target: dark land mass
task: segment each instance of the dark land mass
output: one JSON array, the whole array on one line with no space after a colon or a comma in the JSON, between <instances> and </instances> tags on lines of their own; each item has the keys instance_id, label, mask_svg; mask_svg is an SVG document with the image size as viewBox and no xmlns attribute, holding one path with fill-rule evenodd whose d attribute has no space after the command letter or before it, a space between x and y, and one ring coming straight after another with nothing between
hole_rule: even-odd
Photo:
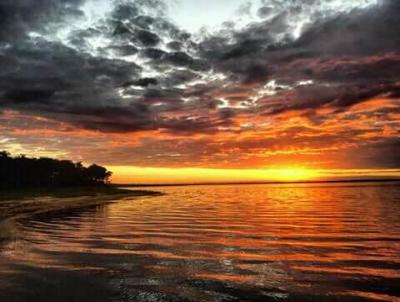
<instances>
[{"instance_id":1,"label":"dark land mass","mask_svg":"<svg viewBox=\"0 0 400 302\"><path fill-rule=\"evenodd\" d=\"M5 150L0 153L0 189L17 188L54 188L78 186L99 186L108 184L112 173L104 167L94 164L86 167L79 162L75 162L68 160L61 160L43 157L39 158L29 158L23 155L13 157Z\"/></svg>"}]
</instances>

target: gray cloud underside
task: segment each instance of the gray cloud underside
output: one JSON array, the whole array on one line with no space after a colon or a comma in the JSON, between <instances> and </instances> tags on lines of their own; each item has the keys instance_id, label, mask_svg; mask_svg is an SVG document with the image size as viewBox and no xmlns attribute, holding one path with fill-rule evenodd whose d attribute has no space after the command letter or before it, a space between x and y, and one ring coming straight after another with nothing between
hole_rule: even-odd
<instances>
[{"instance_id":1,"label":"gray cloud underside","mask_svg":"<svg viewBox=\"0 0 400 302\"><path fill-rule=\"evenodd\" d=\"M129 2L123 1L91 25L70 27L70 24L85 24L87 10L83 10L84 0L4 0L0 4L0 111L8 109L65 122L77 127L104 132L128 132L163 129L173 132L194 133L200 132L213 133L234 123L233 118L241 114L267 116L295 110L311 111L327 105L342 111L353 105L380 95L397 99L400 95L400 4L394 0L382 0L380 4L363 9L355 9L345 13L318 16L304 28L300 36L295 38L290 33L292 19L319 2L309 1L303 5L289 5L285 12L268 17L274 9L266 5L259 9L260 20L238 30L226 29L196 38L177 27L162 13L164 4L158 0Z\"/></svg>"}]
</instances>

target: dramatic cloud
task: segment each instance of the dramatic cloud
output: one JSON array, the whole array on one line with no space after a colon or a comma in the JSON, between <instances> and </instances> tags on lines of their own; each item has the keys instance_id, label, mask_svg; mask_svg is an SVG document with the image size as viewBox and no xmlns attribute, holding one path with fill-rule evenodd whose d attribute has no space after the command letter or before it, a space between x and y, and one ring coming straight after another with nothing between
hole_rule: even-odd
<instances>
[{"instance_id":1,"label":"dramatic cloud","mask_svg":"<svg viewBox=\"0 0 400 302\"><path fill-rule=\"evenodd\" d=\"M220 27L190 33L176 25L170 3L159 0L116 1L100 0L3 0L0 7L0 146L24 151L46 145L45 137L31 138L52 127L50 151L67 150L72 154L80 154L83 159L98 160L101 153L106 154L100 160L107 163L141 165L174 165L174 159L185 165L251 167L266 165L272 157L285 164L296 160L326 166L334 165L332 158L341 159L348 153L347 166L353 166L350 161L366 167L399 167L400 63L400 3L395 0L313 0L301 1L270 0L243 2L235 19L221 21ZM123 146L112 143L121 139L123 134L132 140ZM96 133L96 140L83 141L90 133ZM109 146L97 151L99 142ZM66 140L73 136L70 141L63 143L58 137ZM85 133L76 137L70 132ZM80 141L83 149L77 150Z\"/></svg>"}]
</instances>

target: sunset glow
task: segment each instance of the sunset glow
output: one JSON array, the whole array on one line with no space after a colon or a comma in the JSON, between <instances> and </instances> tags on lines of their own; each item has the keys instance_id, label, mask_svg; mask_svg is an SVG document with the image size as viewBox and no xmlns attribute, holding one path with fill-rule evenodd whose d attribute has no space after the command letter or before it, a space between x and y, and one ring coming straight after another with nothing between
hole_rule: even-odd
<instances>
[{"instance_id":1,"label":"sunset glow","mask_svg":"<svg viewBox=\"0 0 400 302\"><path fill-rule=\"evenodd\" d=\"M150 183L154 182L154 175L157 175L157 183L166 183L221 182L244 182L279 181L302 181L318 179L319 171L303 168L260 169L218 169L196 168L152 168L126 167L111 166L110 169L116 172L117 176L113 178L114 182L119 183Z\"/></svg>"},{"instance_id":2,"label":"sunset glow","mask_svg":"<svg viewBox=\"0 0 400 302\"><path fill-rule=\"evenodd\" d=\"M232 182L236 183L245 182L272 182L276 181L281 182L306 181L337 180L368 179L395 178L400 175L400 170L396 169L348 169L342 170L338 169L324 170L301 168L261 169L220 169L198 168L152 168L125 166L109 166L108 168L116 173L112 181L119 184L153 184L194 183L217 183Z\"/></svg>"},{"instance_id":3,"label":"sunset glow","mask_svg":"<svg viewBox=\"0 0 400 302\"><path fill-rule=\"evenodd\" d=\"M314 301L400 301L400 0L0 0L0 302L136 301L141 302Z\"/></svg>"},{"instance_id":4,"label":"sunset glow","mask_svg":"<svg viewBox=\"0 0 400 302\"><path fill-rule=\"evenodd\" d=\"M316 170L314 170L303 168L292 168L288 167L290 168L285 168L267 171L266 173L271 174L271 177L279 181L296 181L317 179L319 174Z\"/></svg>"},{"instance_id":5,"label":"sunset glow","mask_svg":"<svg viewBox=\"0 0 400 302\"><path fill-rule=\"evenodd\" d=\"M135 1L81 0L67 5L61 2L53 7L32 7L32 18L24 21L19 18L24 10L6 3L12 13L0 32L0 59L4 67L0 77L0 150L6 150L14 155L23 154L33 157L51 157L107 166L114 172L113 181L157 183L175 181L295 181L334 178L353 178L352 170L364 171L355 176L362 178L400 177L396 171L400 166L400 113L399 109L400 75L399 32L390 30L398 27L398 3L391 0L329 1L310 1L306 3L294 1L164 1ZM41 17L55 12L61 13L53 18Z\"/></svg>"}]
</instances>

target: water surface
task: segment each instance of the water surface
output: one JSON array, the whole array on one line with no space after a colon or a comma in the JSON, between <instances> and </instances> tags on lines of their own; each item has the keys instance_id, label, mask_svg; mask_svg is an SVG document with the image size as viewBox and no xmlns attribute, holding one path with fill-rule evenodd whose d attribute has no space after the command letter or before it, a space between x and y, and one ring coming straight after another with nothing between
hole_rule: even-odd
<instances>
[{"instance_id":1,"label":"water surface","mask_svg":"<svg viewBox=\"0 0 400 302\"><path fill-rule=\"evenodd\" d=\"M165 187L156 189L167 194L157 197L125 198L106 205L79 210L38 215L17 221L19 238L0 245L0 301L244 301L400 301L400 185L390 184L247 185Z\"/></svg>"}]
</instances>

